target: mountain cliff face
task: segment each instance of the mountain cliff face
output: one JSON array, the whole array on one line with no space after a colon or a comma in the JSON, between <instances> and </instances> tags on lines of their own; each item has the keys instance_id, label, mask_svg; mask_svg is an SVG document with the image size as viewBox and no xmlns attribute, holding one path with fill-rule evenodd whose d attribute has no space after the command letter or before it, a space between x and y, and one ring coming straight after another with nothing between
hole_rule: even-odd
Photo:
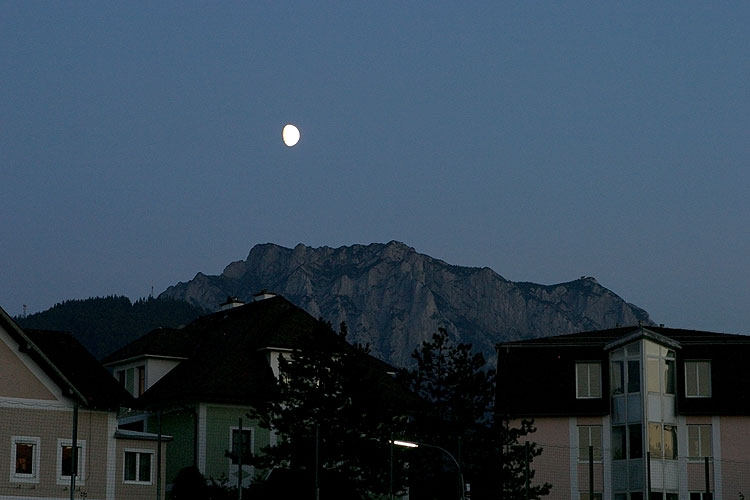
<instances>
[{"instance_id":1,"label":"mountain cliff face","mask_svg":"<svg viewBox=\"0 0 750 500\"><path fill-rule=\"evenodd\" d=\"M386 244L357 245L337 248L311 248L301 244L291 249L272 244L256 245L245 260L232 263L219 276L196 275L193 280L170 287L159 296L184 300L205 308L215 309L231 295L250 302L257 291L265 289L282 295L314 316L323 318L337 327L343 320L348 324L350 341L370 344L373 354L397 366L409 366L412 351L440 327L446 328L458 341L470 343L489 358L495 359L494 345L501 341L569 333L639 323L652 324L646 311L624 301L590 277L550 286L508 281L490 269L455 266L417 252L403 243L393 242Z\"/></svg>"}]
</instances>

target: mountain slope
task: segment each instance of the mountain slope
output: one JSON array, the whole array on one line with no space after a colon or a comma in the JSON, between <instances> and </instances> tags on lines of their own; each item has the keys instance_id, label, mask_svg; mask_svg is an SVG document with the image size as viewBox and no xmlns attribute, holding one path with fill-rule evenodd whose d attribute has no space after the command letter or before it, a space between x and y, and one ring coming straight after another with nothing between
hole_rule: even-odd
<instances>
[{"instance_id":1,"label":"mountain slope","mask_svg":"<svg viewBox=\"0 0 750 500\"><path fill-rule=\"evenodd\" d=\"M387 244L357 245L337 248L297 246L291 249L272 244L255 245L245 260L232 263L219 276L196 275L193 280L170 287L158 297L184 300L202 308L214 309L230 295L249 302L255 292L265 289L281 294L313 315L328 320L336 326L345 320L350 330L350 340L370 344L373 354L401 367L409 364L411 352L440 327L444 327L458 340L471 343L490 358L494 358L494 345L500 341L568 333L579 331L651 322L646 311L627 303L590 277L550 286L508 281L490 269L454 266L420 253L402 243L393 241Z\"/></svg>"},{"instance_id":2,"label":"mountain slope","mask_svg":"<svg viewBox=\"0 0 750 500\"><path fill-rule=\"evenodd\" d=\"M208 312L202 308L182 301L162 300L152 298L139 300L133 303L127 297L112 296L62 302L45 311L22 318L14 319L23 328L60 330L69 332L95 356L99 359L155 328L162 327L175 327L187 323Z\"/></svg>"}]
</instances>

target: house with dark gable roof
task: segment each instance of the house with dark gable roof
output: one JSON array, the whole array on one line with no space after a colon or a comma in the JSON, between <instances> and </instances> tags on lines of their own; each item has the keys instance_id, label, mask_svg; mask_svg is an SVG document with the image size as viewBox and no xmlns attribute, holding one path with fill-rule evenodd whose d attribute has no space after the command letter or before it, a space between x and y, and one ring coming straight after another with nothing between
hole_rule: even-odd
<instances>
[{"instance_id":1,"label":"house with dark gable roof","mask_svg":"<svg viewBox=\"0 0 750 500\"><path fill-rule=\"evenodd\" d=\"M497 414L512 419L533 418L538 431L529 437L546 449L534 462L537 480L554 484L549 499L589 499L592 492L595 498L618 500L694 500L740 498L750 493L750 381L747 361L750 357L750 336L656 327L634 326L498 344Z\"/></svg>"},{"instance_id":2,"label":"house with dark gable roof","mask_svg":"<svg viewBox=\"0 0 750 500\"><path fill-rule=\"evenodd\" d=\"M68 333L21 329L0 307L0 499L34 498L59 499L70 498L71 487L75 487L74 497L113 500L117 498L146 499L162 498L163 464L158 465L157 458L165 458L167 440L141 432L125 432L118 430L117 417L121 407L133 406L134 401L109 375L85 348Z\"/></svg>"},{"instance_id":3,"label":"house with dark gable roof","mask_svg":"<svg viewBox=\"0 0 750 500\"><path fill-rule=\"evenodd\" d=\"M248 305L229 299L220 311L200 318L182 328L154 330L104 359L103 363L120 383L136 397L140 411L120 416L120 427L140 431L155 432L159 424L163 433L173 436L167 461L167 483L172 484L179 471L188 466L195 466L206 477L235 486L240 478L238 453L248 458L276 440L277 436L248 417L250 410L258 404L276 397L276 382L279 375L279 360L321 334L330 334L340 340L343 349L353 348L327 326L321 331L321 322L282 297L264 292ZM365 363L372 371L382 375L381 382L393 383L393 378L386 374L394 368L369 356ZM242 486L249 486L256 472L243 457Z\"/></svg>"}]
</instances>

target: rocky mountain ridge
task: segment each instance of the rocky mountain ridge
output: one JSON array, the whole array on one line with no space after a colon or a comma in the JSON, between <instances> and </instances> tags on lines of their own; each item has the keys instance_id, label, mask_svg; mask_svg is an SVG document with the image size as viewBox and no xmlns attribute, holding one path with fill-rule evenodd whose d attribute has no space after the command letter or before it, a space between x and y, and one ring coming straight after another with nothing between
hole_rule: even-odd
<instances>
[{"instance_id":1,"label":"rocky mountain ridge","mask_svg":"<svg viewBox=\"0 0 750 500\"><path fill-rule=\"evenodd\" d=\"M508 281L491 269L456 266L420 253L403 243L393 241L386 244L355 245L336 248L325 247L313 248L301 244L292 249L268 243L254 246L245 260L230 263L218 277L199 273L190 281L169 287L159 297L185 300L197 306L215 310L229 295L249 302L262 288L280 294L317 317L322 317L336 326L343 321L347 323L351 341L369 344L374 355L398 366L409 365L411 352L440 327L446 328L457 340L470 343L490 358L494 358L494 345L501 341L546 336L641 323L652 324L647 312L625 301L590 277L553 285Z\"/></svg>"}]
</instances>

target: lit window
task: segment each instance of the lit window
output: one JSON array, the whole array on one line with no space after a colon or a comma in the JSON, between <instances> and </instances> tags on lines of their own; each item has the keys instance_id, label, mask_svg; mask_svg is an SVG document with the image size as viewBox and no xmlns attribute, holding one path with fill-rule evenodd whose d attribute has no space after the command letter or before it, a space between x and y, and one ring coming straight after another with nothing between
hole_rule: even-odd
<instances>
[{"instance_id":1,"label":"lit window","mask_svg":"<svg viewBox=\"0 0 750 500\"><path fill-rule=\"evenodd\" d=\"M688 441L688 457L691 459L699 459L712 456L712 429L710 424L706 425L687 425Z\"/></svg>"},{"instance_id":2,"label":"lit window","mask_svg":"<svg viewBox=\"0 0 750 500\"><path fill-rule=\"evenodd\" d=\"M660 423L648 423L648 431L649 451L652 459L659 458L663 458L662 428Z\"/></svg>"},{"instance_id":3,"label":"lit window","mask_svg":"<svg viewBox=\"0 0 750 500\"><path fill-rule=\"evenodd\" d=\"M11 462L13 465L11 471L11 480L15 482L39 482L39 476L40 444L40 439L36 437L13 436L11 440L12 444L11 451Z\"/></svg>"},{"instance_id":4,"label":"lit window","mask_svg":"<svg viewBox=\"0 0 750 500\"><path fill-rule=\"evenodd\" d=\"M646 367L647 369L647 388L649 392L668 394L675 394L675 351L658 345L651 342L647 342L647 351L648 355Z\"/></svg>"},{"instance_id":5,"label":"lit window","mask_svg":"<svg viewBox=\"0 0 750 500\"><path fill-rule=\"evenodd\" d=\"M676 460L678 455L677 444L677 431L676 427L672 425L650 422L648 425L648 429L649 451L652 459L661 458L672 460Z\"/></svg>"},{"instance_id":6,"label":"lit window","mask_svg":"<svg viewBox=\"0 0 750 500\"><path fill-rule=\"evenodd\" d=\"M153 452L149 450L126 450L124 454L124 482L129 483L143 483L152 484L152 460Z\"/></svg>"},{"instance_id":7,"label":"lit window","mask_svg":"<svg viewBox=\"0 0 750 500\"><path fill-rule=\"evenodd\" d=\"M710 361L685 361L686 397L711 397Z\"/></svg>"},{"instance_id":8,"label":"lit window","mask_svg":"<svg viewBox=\"0 0 750 500\"><path fill-rule=\"evenodd\" d=\"M577 398L601 398L601 363L582 362L576 364L576 378L577 390L576 394Z\"/></svg>"},{"instance_id":9,"label":"lit window","mask_svg":"<svg viewBox=\"0 0 750 500\"><path fill-rule=\"evenodd\" d=\"M589 447L593 447L593 461L602 461L602 426L579 426L578 429L579 451L579 460L583 462L589 462Z\"/></svg>"}]
</instances>

